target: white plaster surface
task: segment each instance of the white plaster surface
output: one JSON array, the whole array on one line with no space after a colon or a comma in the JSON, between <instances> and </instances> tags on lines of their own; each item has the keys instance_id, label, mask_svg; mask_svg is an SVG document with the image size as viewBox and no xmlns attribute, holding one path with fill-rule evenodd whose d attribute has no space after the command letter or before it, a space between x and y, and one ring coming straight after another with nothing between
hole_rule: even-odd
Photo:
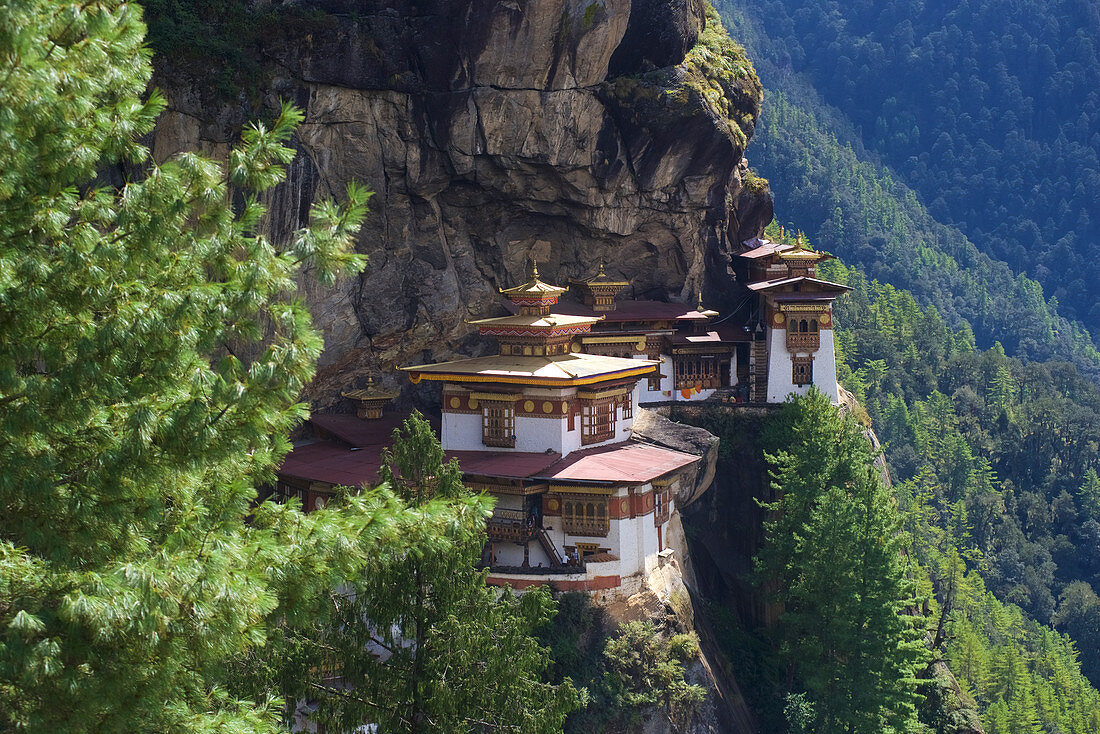
<instances>
[{"instance_id":1,"label":"white plaster surface","mask_svg":"<svg viewBox=\"0 0 1100 734\"><path fill-rule=\"evenodd\" d=\"M482 444L482 417L480 413L464 413L442 412L441 440L445 450L543 452L549 449L565 456L576 450L624 441L630 438L633 418L622 418L622 411L616 409L616 429L611 438L601 442L582 445L582 420L579 414L574 418L574 430L569 431L568 416L552 417L532 417L517 415L515 419L516 444L513 448L488 446ZM530 396L534 401L544 397L560 397L562 393L547 395L543 390ZM635 414L638 408L638 386L636 385L631 396Z\"/></svg>"},{"instance_id":2,"label":"white plaster surface","mask_svg":"<svg viewBox=\"0 0 1100 734\"><path fill-rule=\"evenodd\" d=\"M783 402L791 394L805 395L809 390L809 385L793 385L793 371L792 354L786 348L786 329L768 328L768 394L767 401L773 403ZM832 403L839 404L839 391L836 374L833 334L832 329L822 329L820 333L820 345L818 350L813 353L813 385L830 398Z\"/></svg>"}]
</instances>

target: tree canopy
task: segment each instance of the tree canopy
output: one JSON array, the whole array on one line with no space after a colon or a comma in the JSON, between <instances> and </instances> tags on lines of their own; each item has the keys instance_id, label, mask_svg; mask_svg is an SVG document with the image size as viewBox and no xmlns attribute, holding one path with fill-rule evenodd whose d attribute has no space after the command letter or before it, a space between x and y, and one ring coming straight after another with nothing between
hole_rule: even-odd
<instances>
[{"instance_id":1,"label":"tree canopy","mask_svg":"<svg viewBox=\"0 0 1100 734\"><path fill-rule=\"evenodd\" d=\"M910 731L916 722L916 672L926 656L921 618L903 614L905 607L913 605L915 586L905 566L906 537L901 531L901 518L873 463L869 443L851 416L841 415L824 394L816 390L786 403L779 417L769 425L765 443L772 446L774 501L764 504L770 518L765 524L766 540L758 555L757 572L761 584L782 610L776 630L780 643L780 657L788 671L788 689L809 706L798 715L810 717L812 732L845 734Z\"/></svg>"},{"instance_id":2,"label":"tree canopy","mask_svg":"<svg viewBox=\"0 0 1100 734\"><path fill-rule=\"evenodd\" d=\"M350 731L369 720L386 732L470 732L499 731L537 734L561 732L566 715L581 703L569 677L552 686L543 679L552 660L532 635L555 615L556 606L546 586L530 590L520 596L485 585L486 571L477 568L486 540L484 514L470 514L471 509L489 507L491 499L472 495L462 484L462 474L456 461L445 461L441 445L427 422L416 413L395 433L393 446L384 456L383 478L411 509L437 503L453 510L441 524L407 525L402 542L377 547L359 574L327 597L312 626L296 628L265 657L287 663L279 678L292 682L288 692L316 704L310 719L338 731ZM323 682L309 671L332 670L332 678Z\"/></svg>"},{"instance_id":3,"label":"tree canopy","mask_svg":"<svg viewBox=\"0 0 1100 734\"><path fill-rule=\"evenodd\" d=\"M332 596L352 583L371 590L365 572L394 573L413 558L427 558L450 575L446 595L431 597L435 650L461 639L503 684L476 699L478 716L494 705L512 711L528 703L527 691L545 691L541 704L570 689L539 687L539 649L526 632L553 610L544 594L500 602L482 587L470 554L481 538L489 504L453 483L443 497L410 497L401 482L407 468L390 475L396 485L347 495L307 516L297 504L257 503L257 487L269 481L289 446L287 433L307 412L297 400L323 345L297 292L299 278L332 280L358 272L365 264L352 243L366 212L367 190L349 185L342 204L317 202L302 227L283 243L263 236L261 194L282 180L299 112L286 106L245 130L222 162L189 153L155 164L141 143L165 103L147 90L151 72L139 8L116 0L31 0L0 5L0 266L0 730L36 732L268 732L282 730L299 694L321 671L286 668L273 656L332 617ZM463 697L448 704L468 717L475 704ZM346 650L370 660L370 648ZM534 677L518 690L519 672Z\"/></svg>"}]
</instances>

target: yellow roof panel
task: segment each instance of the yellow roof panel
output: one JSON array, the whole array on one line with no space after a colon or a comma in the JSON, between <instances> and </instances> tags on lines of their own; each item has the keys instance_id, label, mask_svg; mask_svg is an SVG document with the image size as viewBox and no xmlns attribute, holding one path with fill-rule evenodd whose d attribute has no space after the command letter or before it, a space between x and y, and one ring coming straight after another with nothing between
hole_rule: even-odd
<instances>
[{"instance_id":1,"label":"yellow roof panel","mask_svg":"<svg viewBox=\"0 0 1100 734\"><path fill-rule=\"evenodd\" d=\"M497 355L400 368L409 373L414 382L424 379L460 382L499 382L523 384L571 385L591 384L620 377L641 376L652 372L660 362L579 353L548 356L523 356Z\"/></svg>"}]
</instances>

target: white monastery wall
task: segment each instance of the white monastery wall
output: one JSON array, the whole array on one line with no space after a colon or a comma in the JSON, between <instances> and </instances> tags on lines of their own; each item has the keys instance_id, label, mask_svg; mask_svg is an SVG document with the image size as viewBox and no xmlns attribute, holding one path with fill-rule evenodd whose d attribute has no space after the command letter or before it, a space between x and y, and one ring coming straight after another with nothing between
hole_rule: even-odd
<instances>
[{"instance_id":1,"label":"white monastery wall","mask_svg":"<svg viewBox=\"0 0 1100 734\"><path fill-rule=\"evenodd\" d=\"M466 413L442 412L441 437L444 450L463 451L511 451L540 453L550 449L564 456L581 448L589 448L624 441L630 438L633 418L622 418L622 411L616 408L616 425L614 434L606 440L596 443L582 444L582 420L579 414L574 417L574 430L569 430L568 418L564 416L547 417L515 416L516 445L512 448L486 446L482 441L482 417L480 413ZM631 396L634 413L638 410L638 389L636 386ZM540 391L530 397L534 399L547 396L542 393L549 391ZM557 392L550 397L560 397L563 393Z\"/></svg>"},{"instance_id":2,"label":"white monastery wall","mask_svg":"<svg viewBox=\"0 0 1100 734\"><path fill-rule=\"evenodd\" d=\"M768 328L768 392L767 401L771 403L782 402L791 394L803 395L809 392L810 385L801 385L797 386L793 384L793 364L786 346L786 329ZM813 355L813 384L835 404L839 403L839 392L836 375L833 333L831 329L821 329L820 334L820 347Z\"/></svg>"}]
</instances>

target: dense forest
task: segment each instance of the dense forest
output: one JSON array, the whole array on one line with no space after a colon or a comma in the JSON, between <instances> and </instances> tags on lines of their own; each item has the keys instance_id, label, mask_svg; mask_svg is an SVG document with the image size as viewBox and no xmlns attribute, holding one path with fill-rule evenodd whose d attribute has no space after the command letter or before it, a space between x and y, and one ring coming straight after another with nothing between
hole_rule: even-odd
<instances>
[{"instance_id":1,"label":"dense forest","mask_svg":"<svg viewBox=\"0 0 1100 734\"><path fill-rule=\"evenodd\" d=\"M894 495L897 528L911 581L909 612L918 616L932 655L909 662L918 676L917 731L953 731L969 706L977 709L987 733L1094 732L1100 724L1100 667L1100 601L1094 591L1100 580L1100 526L1097 522L1100 454L1100 388L1069 363L1028 363L1007 355L999 344L979 350L970 331L951 328L934 307L921 307L912 295L831 260L819 266L819 274L854 287L836 306L838 363L841 380L859 399L855 416L875 429L883 442ZM765 725L773 730L820 731L809 686L799 678L791 638L813 640L820 632L803 627L825 617L843 626L844 606L791 615L790 600L861 598L830 578L828 564L848 566L857 537L840 541L832 535L849 526L842 512L828 509L838 496L812 487L824 475L826 487L848 486L848 503L859 497L860 467L870 471L870 454L838 438L851 431L808 401L795 401L767 422L758 439L774 465L774 486L784 503L766 505L779 511L758 557L757 584L774 589L787 608L774 629L750 628L725 608L708 608L724 649L739 665L739 681ZM822 594L797 597L798 583L771 584L776 553L786 558L784 567ZM734 445L745 425L711 416L702 425ZM835 549L825 565L789 550L800 543ZM958 693L942 680L936 661L946 662L962 688ZM903 649L905 634L898 629L887 636ZM805 465L791 474L786 469L801 456ZM770 226L769 237L782 240L778 225ZM876 513L861 508L857 515L869 521ZM814 524L823 522L831 534L823 537Z\"/></svg>"},{"instance_id":2,"label":"dense forest","mask_svg":"<svg viewBox=\"0 0 1100 734\"><path fill-rule=\"evenodd\" d=\"M1100 60L1096 46L1100 33L1100 8L1084 0L1046 0L1024 3L996 0L964 2L904 0L844 3L768 0L750 5L769 42L765 53L777 72L805 75L825 104L835 107L852 123L862 143L916 192L937 221L957 227L984 252L1038 281L1067 317L1084 321L1095 334L1100 327L1100 279L1091 274L1100 252L1100 232L1095 193L1100 186Z\"/></svg>"},{"instance_id":3,"label":"dense forest","mask_svg":"<svg viewBox=\"0 0 1100 734\"><path fill-rule=\"evenodd\" d=\"M1093 590L1100 584L1100 481L1096 478L1100 460L1100 389L1068 363L1026 363L1006 355L1000 345L979 351L968 334L949 328L934 307L921 308L911 295L832 262L822 272L855 288L837 304L839 356L843 383L857 392L884 444L897 493L918 556L947 615L946 655L981 705L991 731L1028 731L998 724L1018 692L997 676L1033 676L1032 685L1053 686L1051 692L1031 691L1036 706L1054 696L1062 703L1039 713L1045 725L1056 721L1067 731L1094 731L1099 696L1082 681L1060 690L1069 679L1042 660L1060 645L1062 668L1075 670L1073 655L1080 651L1081 671L1095 683L1100 682L1100 602ZM1024 670L1002 671L1014 654L1031 661ZM1068 634L1075 644L1073 652L1049 628ZM1072 709L1080 720L1071 726L1063 717ZM1000 648L1019 644L1015 652Z\"/></svg>"},{"instance_id":4,"label":"dense forest","mask_svg":"<svg viewBox=\"0 0 1100 734\"><path fill-rule=\"evenodd\" d=\"M910 290L922 304L934 304L952 326L971 329L979 345L988 347L998 340L1008 353L1032 360L1056 359L1073 362L1085 371L1094 372L1100 364L1092 338L1079 322L1066 318L1068 312L1061 297L1052 297L1038 282L998 259L980 235L971 241L958 226L942 223L927 206L928 199L899 172L886 167L852 121L802 75L793 75L776 60L783 55L784 42L767 37L766 25L755 8L732 2L718 3L734 36L746 44L766 86L765 111L749 152L754 167L769 179L780 210L792 212L820 246L843 257L847 263L884 282ZM1018 158L1006 153L1006 165L1014 165ZM1076 266L1074 278L1090 269ZM1015 208L1016 213L1034 211L1034 207Z\"/></svg>"}]
</instances>

